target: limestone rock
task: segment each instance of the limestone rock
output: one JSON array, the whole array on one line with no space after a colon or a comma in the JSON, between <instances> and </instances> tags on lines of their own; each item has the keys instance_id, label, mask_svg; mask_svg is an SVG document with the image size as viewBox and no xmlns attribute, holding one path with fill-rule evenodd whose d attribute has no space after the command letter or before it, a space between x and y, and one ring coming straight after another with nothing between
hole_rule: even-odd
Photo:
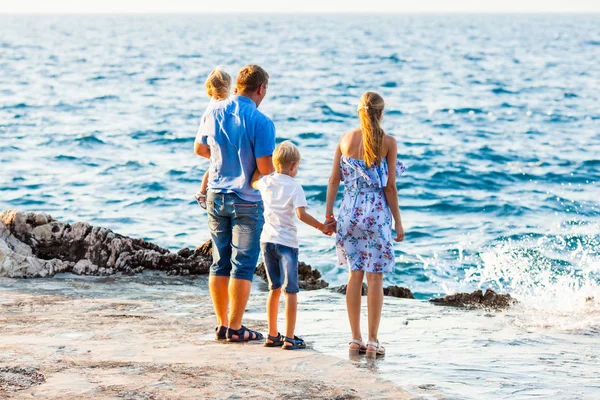
<instances>
[{"instance_id":1,"label":"limestone rock","mask_svg":"<svg viewBox=\"0 0 600 400\"><path fill-rule=\"evenodd\" d=\"M42 213L25 213L14 210L7 210L0 213L0 261L0 276L19 277L38 277L51 276L60 272L70 272L87 275L110 274L117 272L128 274L138 273L146 269L173 271L177 274L207 274L212 262L212 258L197 250L183 249L175 254L152 243L139 239L123 236L101 227L95 227L83 222L70 224L55 220L49 215Z\"/></svg>"},{"instance_id":2,"label":"limestone rock","mask_svg":"<svg viewBox=\"0 0 600 400\"><path fill-rule=\"evenodd\" d=\"M98 271L98 267L90 261L86 259L82 259L77 262L73 267L72 273L79 275L92 275L96 272Z\"/></svg>"},{"instance_id":3,"label":"limestone rock","mask_svg":"<svg viewBox=\"0 0 600 400\"><path fill-rule=\"evenodd\" d=\"M505 309L518 302L508 294L499 294L491 289L487 289L484 295L482 290L477 290L471 293L457 293L439 298L430 299L430 301L436 304L449 306L469 308L478 308Z\"/></svg>"}]
</instances>

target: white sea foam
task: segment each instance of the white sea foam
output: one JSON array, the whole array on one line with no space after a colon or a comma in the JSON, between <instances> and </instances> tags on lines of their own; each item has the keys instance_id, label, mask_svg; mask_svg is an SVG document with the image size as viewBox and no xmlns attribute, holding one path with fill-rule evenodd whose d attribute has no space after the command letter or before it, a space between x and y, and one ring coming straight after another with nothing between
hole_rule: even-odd
<instances>
[{"instance_id":1,"label":"white sea foam","mask_svg":"<svg viewBox=\"0 0 600 400\"><path fill-rule=\"evenodd\" d=\"M528 236L515 240L509 239L501 241L486 249L478 255L482 261L479 265L466 271L464 281L473 283L481 287L493 287L504 293L509 293L519 300L519 304L515 309L516 315L515 322L524 326L534 326L559 329L567 331L600 332L600 243L598 239L598 226L587 224L564 224L557 233L540 236Z\"/></svg>"}]
</instances>

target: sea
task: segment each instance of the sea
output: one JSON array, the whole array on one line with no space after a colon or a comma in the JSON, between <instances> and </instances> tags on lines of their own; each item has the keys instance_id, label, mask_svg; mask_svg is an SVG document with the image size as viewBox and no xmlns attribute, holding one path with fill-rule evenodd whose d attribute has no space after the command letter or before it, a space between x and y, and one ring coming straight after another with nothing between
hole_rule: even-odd
<instances>
[{"instance_id":1,"label":"sea","mask_svg":"<svg viewBox=\"0 0 600 400\"><path fill-rule=\"evenodd\" d=\"M472 399L600 399L600 14L346 14L258 14L118 15L0 15L0 209L45 212L64 222L82 221L153 242L174 251L208 241L207 214L193 199L209 163L193 153L194 136L208 100L204 84L209 71L220 65L233 76L246 64L260 64L270 75L268 94L259 109L275 122L278 141L293 140L304 157L297 178L306 191L310 213L322 220L334 150L341 135L359 125L356 108L364 91L377 91L386 101L382 127L397 139L399 158L409 169L396 181L406 240L395 245L396 271L385 276L385 284L410 287L417 300L385 298L380 339L387 349L387 357L374 363L353 361L356 368L367 368L423 398ZM0 279L0 289L83 296L124 296L174 302L185 293L207 293L205 278L167 277L147 273L134 277L97 278L62 275L52 279L24 280ZM349 333L343 296L326 289L301 293L298 331L315 350L346 359ZM334 240L299 222L300 259L317 268L332 287L347 281L347 268L337 262ZM489 288L514 296L520 303L506 312L438 307L427 301L434 297ZM256 282L247 316L264 320L265 286ZM366 298L362 328L366 336Z\"/></svg>"}]
</instances>

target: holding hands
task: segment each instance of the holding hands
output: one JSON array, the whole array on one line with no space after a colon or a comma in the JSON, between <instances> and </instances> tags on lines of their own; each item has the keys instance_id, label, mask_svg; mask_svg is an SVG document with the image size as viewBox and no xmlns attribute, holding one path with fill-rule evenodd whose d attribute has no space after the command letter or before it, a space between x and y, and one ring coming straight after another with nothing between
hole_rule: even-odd
<instances>
[{"instance_id":1,"label":"holding hands","mask_svg":"<svg viewBox=\"0 0 600 400\"><path fill-rule=\"evenodd\" d=\"M336 232L337 225L337 221L335 219L334 214L327 216L324 223L323 224L323 229L320 230L325 234L329 236Z\"/></svg>"}]
</instances>

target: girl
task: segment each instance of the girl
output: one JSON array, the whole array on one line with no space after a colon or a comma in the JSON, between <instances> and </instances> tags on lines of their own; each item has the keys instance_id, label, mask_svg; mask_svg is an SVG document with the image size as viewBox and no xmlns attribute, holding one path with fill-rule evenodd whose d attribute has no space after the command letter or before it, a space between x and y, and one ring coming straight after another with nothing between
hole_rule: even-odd
<instances>
[{"instance_id":1,"label":"girl","mask_svg":"<svg viewBox=\"0 0 600 400\"><path fill-rule=\"evenodd\" d=\"M227 99L229 96L232 80L230 75L219 67L216 67L209 75L205 83L210 102L219 101ZM203 176L201 186L198 192L194 196L198 203L202 208L206 209L206 198L209 173L207 170Z\"/></svg>"},{"instance_id":2,"label":"girl","mask_svg":"<svg viewBox=\"0 0 600 400\"><path fill-rule=\"evenodd\" d=\"M385 348L379 344L378 335L383 299L383 272L393 272L394 262L393 241L399 242L403 240L404 235L398 203L396 183L396 175L404 172L405 166L397 162L397 144L395 139L385 133L380 124L383 116L384 100L378 93L367 92L361 97L358 109L360 127L350 131L343 135L336 149L332 171L328 186L326 207L327 223L334 221L333 209L340 183L343 179L345 186L342 203L338 214L336 244L337 253L340 264L348 264L349 274L346 296L348 316L352 334L352 338L349 344L350 354L365 353L369 357L385 355ZM363 342L360 327L361 293L365 271L368 284L368 342ZM392 242L392 228L397 232Z\"/></svg>"}]
</instances>

